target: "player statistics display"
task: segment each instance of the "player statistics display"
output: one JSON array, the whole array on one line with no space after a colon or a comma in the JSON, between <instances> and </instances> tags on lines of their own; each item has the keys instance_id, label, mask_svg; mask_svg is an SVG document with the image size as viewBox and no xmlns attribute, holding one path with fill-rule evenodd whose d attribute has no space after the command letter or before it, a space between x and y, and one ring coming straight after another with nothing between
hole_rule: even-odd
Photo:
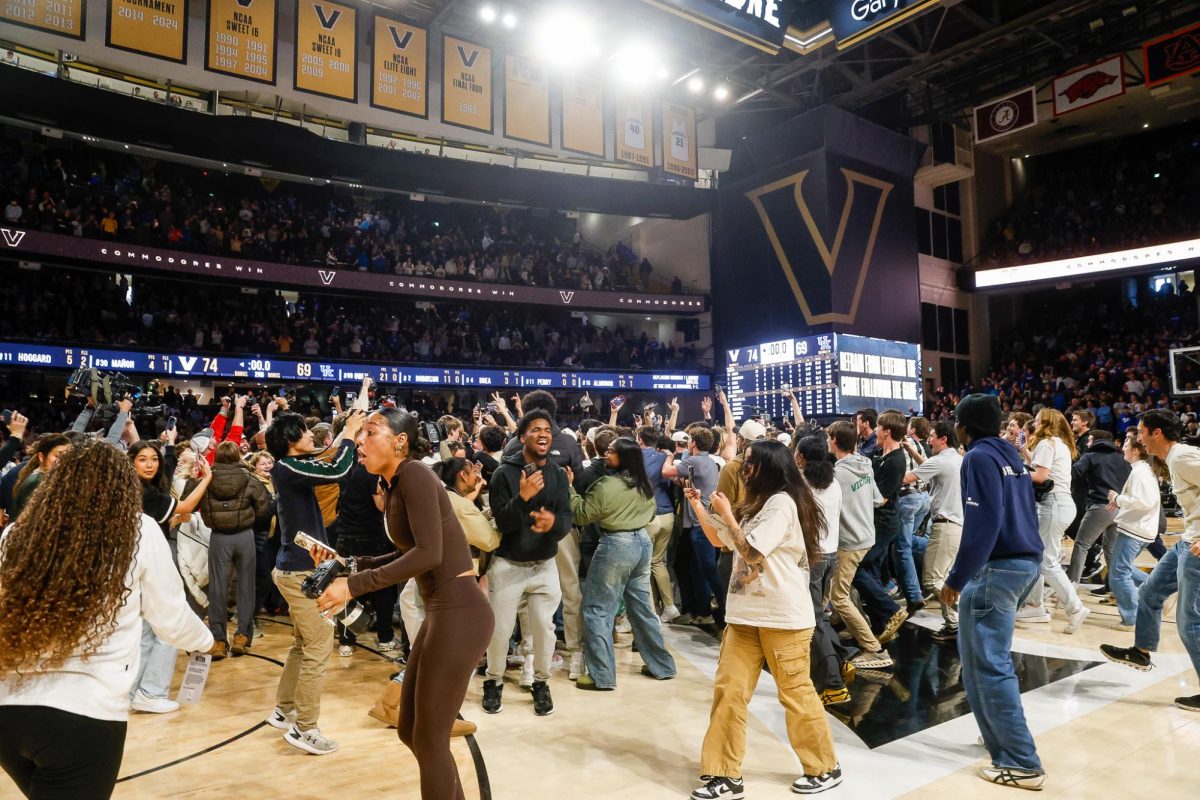
<instances>
[{"instance_id":1,"label":"player statistics display","mask_svg":"<svg viewBox=\"0 0 1200 800\"><path fill-rule=\"evenodd\" d=\"M353 382L369 377L379 383L409 386L569 389L604 389L680 391L707 391L710 387L709 376L692 373L620 373L525 369L482 369L414 366L379 363L353 363L257 356L188 355L82 347L68 347L16 342L0 342L0 367L25 367L41 369L64 369L93 368L130 374L170 375L184 377L241 379L258 381Z\"/></svg>"}]
</instances>

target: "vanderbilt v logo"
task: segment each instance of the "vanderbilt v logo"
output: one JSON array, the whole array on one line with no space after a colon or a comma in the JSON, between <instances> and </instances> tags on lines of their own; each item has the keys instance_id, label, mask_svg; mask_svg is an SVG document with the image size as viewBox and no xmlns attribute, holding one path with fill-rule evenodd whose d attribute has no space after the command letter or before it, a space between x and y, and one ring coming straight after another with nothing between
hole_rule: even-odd
<instances>
[{"instance_id":1,"label":"vanderbilt v logo","mask_svg":"<svg viewBox=\"0 0 1200 800\"><path fill-rule=\"evenodd\" d=\"M388 28L391 36L396 47L402 50L406 49L413 36L413 31L409 30L405 32L403 36L400 35L396 27L389 25Z\"/></svg>"},{"instance_id":2,"label":"vanderbilt v logo","mask_svg":"<svg viewBox=\"0 0 1200 800\"><path fill-rule=\"evenodd\" d=\"M326 285L330 285L336 276L336 272L329 270L319 270L319 275L325 286Z\"/></svg>"},{"instance_id":3,"label":"vanderbilt v logo","mask_svg":"<svg viewBox=\"0 0 1200 800\"><path fill-rule=\"evenodd\" d=\"M472 49L469 58L464 47L462 44L456 45L458 53L465 67L470 68L472 67L478 57L479 53L479 49Z\"/></svg>"},{"instance_id":4,"label":"vanderbilt v logo","mask_svg":"<svg viewBox=\"0 0 1200 800\"><path fill-rule=\"evenodd\" d=\"M252 4L253 0L236 0L236 1L240 7L248 9Z\"/></svg>"},{"instance_id":5,"label":"vanderbilt v logo","mask_svg":"<svg viewBox=\"0 0 1200 800\"><path fill-rule=\"evenodd\" d=\"M6 245L10 247L17 247L23 239L25 232L20 230L11 230L3 227L0 232Z\"/></svg>"},{"instance_id":6,"label":"vanderbilt v logo","mask_svg":"<svg viewBox=\"0 0 1200 800\"><path fill-rule=\"evenodd\" d=\"M812 206L803 191L805 179L811 172L807 169L747 193L759 216L786 278L808 324L839 322L852 324L857 317L859 302L867 276L887 199L895 185L842 167L845 184L845 199L833 231L834 202L828 197L815 197ZM824 225L818 225L817 216L822 216Z\"/></svg>"},{"instance_id":7,"label":"vanderbilt v logo","mask_svg":"<svg viewBox=\"0 0 1200 800\"><path fill-rule=\"evenodd\" d=\"M560 291L560 297L564 303L568 304L572 301L574 293L573 291Z\"/></svg>"},{"instance_id":8,"label":"vanderbilt v logo","mask_svg":"<svg viewBox=\"0 0 1200 800\"><path fill-rule=\"evenodd\" d=\"M327 30L333 29L342 13L340 10L334 10L327 18L325 10L321 5L314 3L314 8L319 18L320 24Z\"/></svg>"}]
</instances>

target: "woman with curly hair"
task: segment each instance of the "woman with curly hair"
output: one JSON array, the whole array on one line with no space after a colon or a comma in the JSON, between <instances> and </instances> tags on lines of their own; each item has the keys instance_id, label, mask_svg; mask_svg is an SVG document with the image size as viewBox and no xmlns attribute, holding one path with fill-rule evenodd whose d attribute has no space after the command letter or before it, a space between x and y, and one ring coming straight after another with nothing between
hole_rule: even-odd
<instances>
[{"instance_id":1,"label":"woman with curly hair","mask_svg":"<svg viewBox=\"0 0 1200 800\"><path fill-rule=\"evenodd\" d=\"M130 457L105 442L87 441L68 450L26 506L23 515L0 536L0 680L0 764L25 796L53 799L110 797L122 759L132 687L138 668L143 617L160 637L180 649L206 652L213 644L212 636L184 601L182 583L158 525L142 511L141 488Z\"/></svg>"}]
</instances>

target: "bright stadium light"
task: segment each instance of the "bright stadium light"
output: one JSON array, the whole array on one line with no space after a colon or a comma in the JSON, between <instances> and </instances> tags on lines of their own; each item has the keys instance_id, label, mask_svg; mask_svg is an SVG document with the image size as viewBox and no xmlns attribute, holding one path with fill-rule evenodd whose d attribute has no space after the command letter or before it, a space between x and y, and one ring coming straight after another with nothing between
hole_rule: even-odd
<instances>
[{"instance_id":1,"label":"bright stadium light","mask_svg":"<svg viewBox=\"0 0 1200 800\"><path fill-rule=\"evenodd\" d=\"M689 79L687 83L688 91L694 94L698 94L704 90L704 80L698 75Z\"/></svg>"},{"instance_id":2,"label":"bright stadium light","mask_svg":"<svg viewBox=\"0 0 1200 800\"><path fill-rule=\"evenodd\" d=\"M486 23L491 23L495 21L497 17L497 11L492 5L485 5L480 8L479 13L480 19Z\"/></svg>"},{"instance_id":3,"label":"bright stadium light","mask_svg":"<svg viewBox=\"0 0 1200 800\"><path fill-rule=\"evenodd\" d=\"M717 101L723 101L728 99L730 93L728 87L723 85L715 87L713 95Z\"/></svg>"},{"instance_id":4,"label":"bright stadium light","mask_svg":"<svg viewBox=\"0 0 1200 800\"><path fill-rule=\"evenodd\" d=\"M501 20L503 26L509 29L512 29L516 27L518 21L516 15L510 11L506 11Z\"/></svg>"},{"instance_id":5,"label":"bright stadium light","mask_svg":"<svg viewBox=\"0 0 1200 800\"><path fill-rule=\"evenodd\" d=\"M577 67L598 57L600 53L600 47L597 41L597 33L590 21L568 10L555 12L542 18L534 27L533 35L535 51L541 59L561 67Z\"/></svg>"}]
</instances>

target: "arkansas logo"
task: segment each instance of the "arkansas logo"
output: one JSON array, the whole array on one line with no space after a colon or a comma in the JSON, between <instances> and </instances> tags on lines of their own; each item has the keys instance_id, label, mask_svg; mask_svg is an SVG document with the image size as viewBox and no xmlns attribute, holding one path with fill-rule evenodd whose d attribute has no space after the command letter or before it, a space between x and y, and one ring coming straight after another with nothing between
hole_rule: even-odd
<instances>
[{"instance_id":1,"label":"arkansas logo","mask_svg":"<svg viewBox=\"0 0 1200 800\"><path fill-rule=\"evenodd\" d=\"M1118 80L1118 76L1099 70L1095 70L1084 75L1059 92L1069 103L1074 104L1082 100L1091 98L1100 90Z\"/></svg>"}]
</instances>

